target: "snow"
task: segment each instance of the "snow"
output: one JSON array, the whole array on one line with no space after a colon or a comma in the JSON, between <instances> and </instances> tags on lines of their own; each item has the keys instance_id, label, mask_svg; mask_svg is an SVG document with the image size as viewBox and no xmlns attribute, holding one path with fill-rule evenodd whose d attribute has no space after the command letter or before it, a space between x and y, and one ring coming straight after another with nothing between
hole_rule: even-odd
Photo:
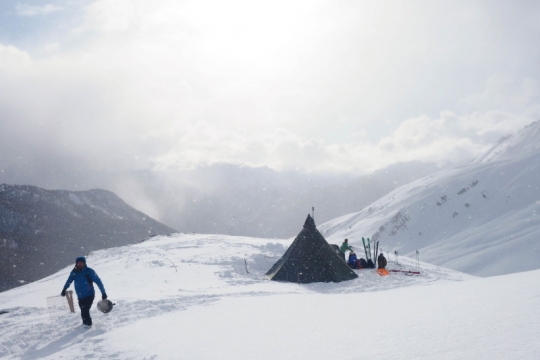
<instances>
[{"instance_id":1,"label":"snow","mask_svg":"<svg viewBox=\"0 0 540 360\"><path fill-rule=\"evenodd\" d=\"M197 234L175 234L170 236L158 236L139 244L94 252L87 257L88 265L96 271L103 281L109 297L116 305L111 313L103 314L92 308L93 328L83 329L78 311L50 320L46 307L46 297L57 295L61 290L71 268L67 268L42 280L0 294L0 311L9 311L0 316L0 358L5 359L70 359L74 358L127 359L299 359L356 359L368 357L380 359L461 359L465 358L488 359L540 358L540 345L536 337L540 332L540 318L537 309L540 304L540 270L488 278L480 278L420 262L420 269L412 259L389 256L389 268L419 270L422 274L409 276L403 273L392 273L384 278L370 270L358 270L359 279L340 283L292 284L263 280L264 274L293 241Z\"/></svg>"},{"instance_id":2,"label":"snow","mask_svg":"<svg viewBox=\"0 0 540 360\"><path fill-rule=\"evenodd\" d=\"M497 145L475 160L475 162L487 162L495 160L502 160L516 158L538 151L540 148L540 121L536 121L526 127L521 131L516 134L501 139Z\"/></svg>"},{"instance_id":3,"label":"snow","mask_svg":"<svg viewBox=\"0 0 540 360\"><path fill-rule=\"evenodd\" d=\"M79 197L75 194L73 193L69 193L69 195L68 195L70 200L77 205L83 205L83 203Z\"/></svg>"},{"instance_id":4,"label":"snow","mask_svg":"<svg viewBox=\"0 0 540 360\"><path fill-rule=\"evenodd\" d=\"M362 237L379 240L381 249L414 257L417 249L422 259L430 263L479 276L491 276L540 269L540 170L540 122L536 122L515 135L503 141L482 158L469 165L443 171L418 180L395 190L359 212L347 215L318 226L319 231L332 243L339 244L347 237L350 244L360 246Z\"/></svg>"}]
</instances>

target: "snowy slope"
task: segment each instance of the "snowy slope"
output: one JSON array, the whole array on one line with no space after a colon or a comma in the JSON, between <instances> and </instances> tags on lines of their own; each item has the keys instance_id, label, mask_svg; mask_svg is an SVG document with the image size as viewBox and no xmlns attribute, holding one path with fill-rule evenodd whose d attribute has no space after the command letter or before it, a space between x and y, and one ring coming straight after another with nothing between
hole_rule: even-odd
<instances>
[{"instance_id":1,"label":"snowy slope","mask_svg":"<svg viewBox=\"0 0 540 360\"><path fill-rule=\"evenodd\" d=\"M486 155L470 165L444 171L413 182L394 191L357 213L347 215L321 225L317 228L331 242L339 244L347 237L352 245L360 246L362 236L377 239L384 250L414 257L416 250L420 250L421 258L427 262L480 276L498 275L540 268L540 122L536 122L515 135L503 141Z\"/></svg>"},{"instance_id":2,"label":"snowy slope","mask_svg":"<svg viewBox=\"0 0 540 360\"><path fill-rule=\"evenodd\" d=\"M155 237L140 244L98 251L88 256L88 263L101 277L109 296L117 305L110 314L100 314L93 308L94 327L88 331L81 327L79 314L69 314L50 320L45 298L60 293L71 267L40 281L0 293L0 311L9 311L0 316L0 357L8 359L70 359L74 358L159 359L253 359L255 352L260 359L297 358L307 355L314 359L357 359L359 353L396 359L418 357L456 358L463 354L480 355L485 345L491 348L487 355L503 350L516 356L526 350L520 348L540 327L539 319L523 315L539 303L540 290L536 288L510 293L520 286L529 287L540 278L540 271L506 279L482 279L420 262L420 275L408 276L400 272L382 278L372 270L358 270L359 278L352 281L303 285L262 280L265 273L293 241L192 234ZM502 344L502 335L493 314L499 312L506 329L513 327L521 329L513 343ZM416 269L414 262L401 259L398 266L390 256L389 268ZM535 342L527 350L540 355L540 346ZM371 335L378 337L379 346L368 346ZM430 346L426 348L420 338L430 338Z\"/></svg>"},{"instance_id":3,"label":"snowy slope","mask_svg":"<svg viewBox=\"0 0 540 360\"><path fill-rule=\"evenodd\" d=\"M540 151L540 120L529 125L515 135L506 137L500 140L499 143L486 153L475 160L475 162L487 162L497 160L508 160L530 155L532 153Z\"/></svg>"}]
</instances>

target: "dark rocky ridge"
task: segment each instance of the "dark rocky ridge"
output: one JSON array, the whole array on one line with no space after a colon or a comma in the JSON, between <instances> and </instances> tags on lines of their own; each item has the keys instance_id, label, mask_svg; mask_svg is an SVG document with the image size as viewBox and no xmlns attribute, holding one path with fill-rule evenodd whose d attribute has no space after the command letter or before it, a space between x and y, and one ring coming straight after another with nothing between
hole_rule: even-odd
<instances>
[{"instance_id":1,"label":"dark rocky ridge","mask_svg":"<svg viewBox=\"0 0 540 360\"><path fill-rule=\"evenodd\" d=\"M91 251L137 243L151 236L168 234L176 231L138 211L128 205L112 192L97 189L86 191L45 190L37 187L1 184L0 189L0 291L4 291L47 276L74 262L75 256L88 255Z\"/></svg>"}]
</instances>

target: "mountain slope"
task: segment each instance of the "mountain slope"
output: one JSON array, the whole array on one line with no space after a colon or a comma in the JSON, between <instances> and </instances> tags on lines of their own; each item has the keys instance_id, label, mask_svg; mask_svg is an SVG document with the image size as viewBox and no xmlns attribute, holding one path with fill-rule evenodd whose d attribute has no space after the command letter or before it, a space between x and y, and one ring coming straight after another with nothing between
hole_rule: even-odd
<instances>
[{"instance_id":1,"label":"mountain slope","mask_svg":"<svg viewBox=\"0 0 540 360\"><path fill-rule=\"evenodd\" d=\"M130 207L114 194L105 190L73 191L46 190L31 186L14 186L3 184L0 187L0 270L2 274L0 281L0 291L42 278L73 262L76 256L83 255L95 250L135 243L153 235L166 234L176 231Z\"/></svg>"},{"instance_id":2,"label":"mountain slope","mask_svg":"<svg viewBox=\"0 0 540 360\"><path fill-rule=\"evenodd\" d=\"M505 140L483 157L472 164L458 168L444 171L413 182L394 191L359 212L342 217L321 225L319 229L328 240L339 244L345 237L359 245L363 236L380 241L380 247L387 251L397 251L401 254L413 256L418 249L422 258L427 262L480 276L498 275L540 268L540 153L540 122L536 122L512 137Z\"/></svg>"}]
</instances>

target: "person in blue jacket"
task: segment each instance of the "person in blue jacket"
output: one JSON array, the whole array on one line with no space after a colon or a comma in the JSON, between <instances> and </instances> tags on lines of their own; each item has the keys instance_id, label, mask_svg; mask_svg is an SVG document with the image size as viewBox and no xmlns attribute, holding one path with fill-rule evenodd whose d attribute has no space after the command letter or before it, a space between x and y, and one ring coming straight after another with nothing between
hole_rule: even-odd
<instances>
[{"instance_id":1,"label":"person in blue jacket","mask_svg":"<svg viewBox=\"0 0 540 360\"><path fill-rule=\"evenodd\" d=\"M67 290L72 282L74 282L75 291L77 295L83 324L89 327L92 326L92 320L90 316L90 311L95 295L93 283L96 283L100 290L102 295L102 299L107 299L106 291L100 279L94 270L86 266L86 261L85 257L77 257L75 261L75 266L68 278L61 293L62 296L65 296Z\"/></svg>"}]
</instances>

